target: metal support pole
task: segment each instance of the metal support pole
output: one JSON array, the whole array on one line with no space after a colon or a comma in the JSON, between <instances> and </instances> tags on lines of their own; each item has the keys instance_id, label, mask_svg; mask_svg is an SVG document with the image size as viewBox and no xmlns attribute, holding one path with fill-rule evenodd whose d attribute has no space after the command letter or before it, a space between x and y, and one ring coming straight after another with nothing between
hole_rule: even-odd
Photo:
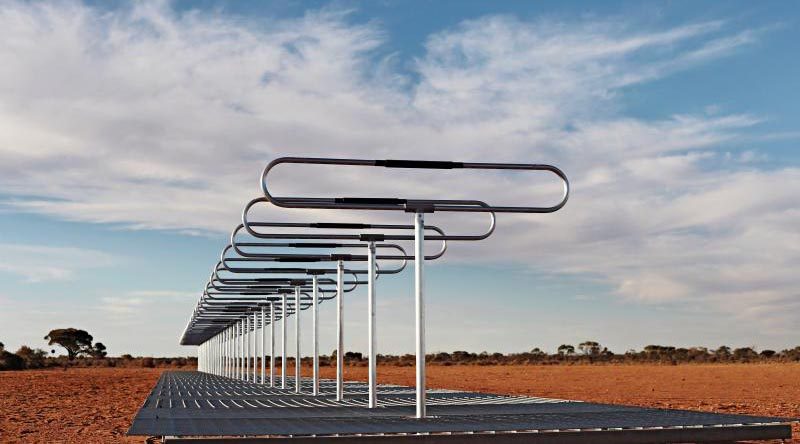
<instances>
[{"instance_id":1,"label":"metal support pole","mask_svg":"<svg viewBox=\"0 0 800 444\"><path fill-rule=\"evenodd\" d=\"M270 368L270 387L274 387L275 383L275 309L274 302L270 302Z\"/></svg>"},{"instance_id":2,"label":"metal support pole","mask_svg":"<svg viewBox=\"0 0 800 444\"><path fill-rule=\"evenodd\" d=\"M368 245L368 345L368 408L377 408L376 375L377 368L376 353L376 330L375 279L376 278L375 259L376 249L374 241L370 241Z\"/></svg>"},{"instance_id":3,"label":"metal support pole","mask_svg":"<svg viewBox=\"0 0 800 444\"><path fill-rule=\"evenodd\" d=\"M223 330L222 351L222 356L223 360L222 369L222 377L228 377L229 365L229 328L227 327Z\"/></svg>"},{"instance_id":4,"label":"metal support pole","mask_svg":"<svg viewBox=\"0 0 800 444\"><path fill-rule=\"evenodd\" d=\"M249 317L245 314L244 321L244 352L245 356L244 375L244 380L249 382L250 356L250 326Z\"/></svg>"},{"instance_id":5,"label":"metal support pole","mask_svg":"<svg viewBox=\"0 0 800 444\"><path fill-rule=\"evenodd\" d=\"M420 212L416 212L414 220L414 233L415 237L414 248L415 260L414 264L415 276L415 316L416 320L415 324L416 336L416 418L424 418L426 415L426 406L425 345L425 317L423 268L424 266L424 215Z\"/></svg>"},{"instance_id":6,"label":"metal support pole","mask_svg":"<svg viewBox=\"0 0 800 444\"><path fill-rule=\"evenodd\" d=\"M287 320L288 316L287 301L287 297L286 293L282 293L282 320L281 324L282 326L281 349L282 354L281 369L282 372L281 377L281 388L286 390L287 386L287 337Z\"/></svg>"},{"instance_id":7,"label":"metal support pole","mask_svg":"<svg viewBox=\"0 0 800 444\"><path fill-rule=\"evenodd\" d=\"M337 264L337 292L336 301L337 329L337 361L336 384L336 401L343 401L343 366L344 362L343 319L343 278L344 268L343 261L339 260Z\"/></svg>"},{"instance_id":8,"label":"metal support pole","mask_svg":"<svg viewBox=\"0 0 800 444\"><path fill-rule=\"evenodd\" d=\"M238 378L243 381L244 377L244 371L243 373L244 365L244 351L243 347L244 343L243 331L244 333L243 324L243 320L240 320L238 325L239 329L239 345L238 349L239 355L239 361Z\"/></svg>"},{"instance_id":9,"label":"metal support pole","mask_svg":"<svg viewBox=\"0 0 800 444\"><path fill-rule=\"evenodd\" d=\"M261 384L264 384L266 380L266 343L266 312L265 307L261 306L261 351L260 355L261 359Z\"/></svg>"},{"instance_id":10,"label":"metal support pole","mask_svg":"<svg viewBox=\"0 0 800 444\"><path fill-rule=\"evenodd\" d=\"M252 370L253 368L252 377L252 382L257 384L258 380L257 371L258 371L257 338L256 330L257 324L257 314L254 310L252 320L252 347L253 355Z\"/></svg>"},{"instance_id":11,"label":"metal support pole","mask_svg":"<svg viewBox=\"0 0 800 444\"><path fill-rule=\"evenodd\" d=\"M301 334L300 299L301 295L300 291L300 287L295 287L295 393L301 393Z\"/></svg>"},{"instance_id":12,"label":"metal support pole","mask_svg":"<svg viewBox=\"0 0 800 444\"><path fill-rule=\"evenodd\" d=\"M232 327L233 327L232 348L232 375L233 379L238 379L238 346L237 348L238 342L238 322L235 322Z\"/></svg>"},{"instance_id":13,"label":"metal support pole","mask_svg":"<svg viewBox=\"0 0 800 444\"><path fill-rule=\"evenodd\" d=\"M312 295L312 311L313 359L312 391L314 396L319 395L319 349L318 340L319 336L318 327L318 278L315 274L312 279L313 290Z\"/></svg>"}]
</instances>

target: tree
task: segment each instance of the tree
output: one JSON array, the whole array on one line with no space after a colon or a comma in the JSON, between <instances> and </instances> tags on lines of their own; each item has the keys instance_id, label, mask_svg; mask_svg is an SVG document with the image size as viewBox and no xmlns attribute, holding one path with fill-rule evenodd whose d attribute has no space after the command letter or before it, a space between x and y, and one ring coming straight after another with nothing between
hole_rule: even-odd
<instances>
[{"instance_id":1,"label":"tree","mask_svg":"<svg viewBox=\"0 0 800 444\"><path fill-rule=\"evenodd\" d=\"M530 351L530 354L535 355L533 356L539 357L546 356L546 353L542 350L540 348L536 347Z\"/></svg>"},{"instance_id":2,"label":"tree","mask_svg":"<svg viewBox=\"0 0 800 444\"><path fill-rule=\"evenodd\" d=\"M83 330L72 328L60 329L51 330L43 339L49 340L48 345L56 344L66 349L70 360L81 354L91 354L93 337L87 332Z\"/></svg>"},{"instance_id":3,"label":"tree","mask_svg":"<svg viewBox=\"0 0 800 444\"><path fill-rule=\"evenodd\" d=\"M732 352L734 359L741 361L746 361L757 357L757 352L751 347L744 347L736 349Z\"/></svg>"},{"instance_id":4,"label":"tree","mask_svg":"<svg viewBox=\"0 0 800 444\"><path fill-rule=\"evenodd\" d=\"M575 347L571 345L567 344L563 344L558 347L557 351L559 355L573 355L575 352Z\"/></svg>"},{"instance_id":5,"label":"tree","mask_svg":"<svg viewBox=\"0 0 800 444\"><path fill-rule=\"evenodd\" d=\"M98 358L105 358L107 354L105 345L99 342L96 342L94 346L90 352L93 357Z\"/></svg>"},{"instance_id":6,"label":"tree","mask_svg":"<svg viewBox=\"0 0 800 444\"><path fill-rule=\"evenodd\" d=\"M585 355L591 356L595 356L599 354L601 350L601 347L599 343L594 341L586 341L579 344L578 349Z\"/></svg>"},{"instance_id":7,"label":"tree","mask_svg":"<svg viewBox=\"0 0 800 444\"><path fill-rule=\"evenodd\" d=\"M731 350L729 346L721 345L714 353L716 357L721 359L725 359L729 358L731 354Z\"/></svg>"}]
</instances>

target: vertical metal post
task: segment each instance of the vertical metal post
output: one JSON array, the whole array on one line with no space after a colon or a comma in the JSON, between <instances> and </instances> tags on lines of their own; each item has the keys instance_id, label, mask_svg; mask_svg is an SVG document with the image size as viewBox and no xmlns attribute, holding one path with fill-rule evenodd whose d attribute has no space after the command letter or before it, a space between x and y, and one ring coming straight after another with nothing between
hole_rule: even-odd
<instances>
[{"instance_id":1,"label":"vertical metal post","mask_svg":"<svg viewBox=\"0 0 800 444\"><path fill-rule=\"evenodd\" d=\"M300 314L301 310L300 301L301 294L299 285L295 289L295 393L301 393L301 321Z\"/></svg>"},{"instance_id":2,"label":"vertical metal post","mask_svg":"<svg viewBox=\"0 0 800 444\"><path fill-rule=\"evenodd\" d=\"M282 372L281 377L281 389L287 389L287 374L286 376L287 368L287 320L288 316L287 303L287 297L286 293L282 293L282 320L281 324L282 326L281 349L282 354L281 369Z\"/></svg>"},{"instance_id":3,"label":"vertical metal post","mask_svg":"<svg viewBox=\"0 0 800 444\"><path fill-rule=\"evenodd\" d=\"M416 338L416 418L424 418L426 415L426 397L425 352L425 316L424 293L424 277L423 273L424 265L424 216L422 212L416 212L414 220L414 229L415 241L414 246L415 260L414 264L415 276L415 316L416 320L415 324Z\"/></svg>"},{"instance_id":4,"label":"vertical metal post","mask_svg":"<svg viewBox=\"0 0 800 444\"><path fill-rule=\"evenodd\" d=\"M318 340L319 336L318 327L318 276L314 275L312 279L313 290L312 295L312 313L313 359L312 390L313 396L317 396L319 393L319 349Z\"/></svg>"},{"instance_id":5,"label":"vertical metal post","mask_svg":"<svg viewBox=\"0 0 800 444\"><path fill-rule=\"evenodd\" d=\"M244 321L244 352L245 356L244 375L244 380L249 382L250 356L250 349L249 345L250 339L250 326L249 317L245 314Z\"/></svg>"},{"instance_id":6,"label":"vertical metal post","mask_svg":"<svg viewBox=\"0 0 800 444\"><path fill-rule=\"evenodd\" d=\"M257 320L257 313L254 310L252 320L252 343L253 359L252 366L253 370L252 375L252 382L257 384L258 380L257 371L258 371L257 338L256 328L258 323Z\"/></svg>"},{"instance_id":7,"label":"vertical metal post","mask_svg":"<svg viewBox=\"0 0 800 444\"><path fill-rule=\"evenodd\" d=\"M368 245L368 345L368 407L373 408L377 407L376 379L376 369L377 365L376 358L376 329L375 280L376 276L375 261L376 248L374 241L370 241Z\"/></svg>"},{"instance_id":8,"label":"vertical metal post","mask_svg":"<svg viewBox=\"0 0 800 444\"><path fill-rule=\"evenodd\" d=\"M243 323L240 318L237 322L237 328L238 332L237 339L237 379L241 380L243 375L242 369L244 364L243 359L242 347L243 341L242 342L243 330Z\"/></svg>"},{"instance_id":9,"label":"vertical metal post","mask_svg":"<svg viewBox=\"0 0 800 444\"><path fill-rule=\"evenodd\" d=\"M344 361L343 320L343 274L344 270L343 261L339 260L337 264L337 291L336 304L337 326L337 357L336 388L336 401L343 401L343 365Z\"/></svg>"},{"instance_id":10,"label":"vertical metal post","mask_svg":"<svg viewBox=\"0 0 800 444\"><path fill-rule=\"evenodd\" d=\"M271 301L270 304L270 366L270 387L274 387L275 383L275 303Z\"/></svg>"},{"instance_id":11,"label":"vertical metal post","mask_svg":"<svg viewBox=\"0 0 800 444\"><path fill-rule=\"evenodd\" d=\"M261 384L264 384L266 380L266 368L265 370L266 364L266 312L265 307L261 306L261 351L260 355L261 361Z\"/></svg>"},{"instance_id":12,"label":"vertical metal post","mask_svg":"<svg viewBox=\"0 0 800 444\"><path fill-rule=\"evenodd\" d=\"M238 378L242 381L244 378L244 371L243 373L244 365L244 351L243 347L244 343L244 338L243 320L239 320L239 342L238 347L239 357L239 361Z\"/></svg>"},{"instance_id":13,"label":"vertical metal post","mask_svg":"<svg viewBox=\"0 0 800 444\"><path fill-rule=\"evenodd\" d=\"M231 345L230 349L231 355L231 378L236 380L237 374L236 372L237 368L237 360L236 341L237 325L235 321L231 326Z\"/></svg>"}]
</instances>

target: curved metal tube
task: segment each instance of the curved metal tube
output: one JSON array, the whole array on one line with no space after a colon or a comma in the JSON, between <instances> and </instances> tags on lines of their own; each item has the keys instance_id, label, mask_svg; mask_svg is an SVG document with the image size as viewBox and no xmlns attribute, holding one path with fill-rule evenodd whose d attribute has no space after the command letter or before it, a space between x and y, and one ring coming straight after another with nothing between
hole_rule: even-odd
<instances>
[{"instance_id":1,"label":"curved metal tube","mask_svg":"<svg viewBox=\"0 0 800 444\"><path fill-rule=\"evenodd\" d=\"M231 244L235 244L235 238L239 231L243 228L253 237L264 239L343 240L354 240L367 241L368 237L378 238L372 240L413 240L413 235L371 234L305 234L295 235L278 233L270 234L257 232L251 227L302 228L360 230L413 230L413 225L403 224L374 224L352 223L300 223L278 222L248 222L248 216L249 212L255 204L262 202L270 202L264 196L249 201L245 206L242 213L242 223L235 228L231 235ZM485 233L480 235L462 235L456 236L448 235L441 229L434 225L429 225L425 228L438 232L439 236L426 236L425 240L441 240L443 244L439 252L433 255L426 256L426 260L432 260L437 259L443 255L447 248L446 240L481 240L492 234L495 224L495 217L492 212L489 230ZM471 201L476 205L486 205L481 202ZM408 260L414 257L407 257Z\"/></svg>"},{"instance_id":2,"label":"curved metal tube","mask_svg":"<svg viewBox=\"0 0 800 444\"><path fill-rule=\"evenodd\" d=\"M224 267L231 268L225 261L232 260L240 262L334 262L340 260L344 260L348 262L366 262L368 256L353 254L295 254L273 253L249 253L241 251L237 246L252 247L281 247L304 248L305 244L285 242L286 243L247 243L229 244L222 250L220 261ZM407 255L404 249L396 244L379 244L375 247L390 248L400 251L403 255L379 255L375 258L386 260L399 260L403 263L397 268L384 270L382 274L394 274L402 272L407 264ZM327 247L330 248L364 248L366 245L356 244L338 244L339 247ZM232 249L242 257L238 258L227 258L226 253ZM305 248L315 248L313 244L307 244L312 246ZM315 244L319 245L337 245L337 244Z\"/></svg>"},{"instance_id":3,"label":"curved metal tube","mask_svg":"<svg viewBox=\"0 0 800 444\"><path fill-rule=\"evenodd\" d=\"M292 208L342 209L365 210L388 210L418 212L452 211L469 212L531 213L549 213L557 211L565 205L569 197L570 188L568 179L563 171L553 165L541 164L475 163L442 161L396 160L338 159L296 157L281 157L270 162L262 172L260 184L265 196L270 202L279 207ZM363 166L395 168L426 169L467 169L490 170L543 171L552 173L562 180L563 194L560 202L555 205L542 207L534 206L499 206L473 207L464 200L380 198L353 198L349 197L329 198L321 198L274 196L269 191L267 181L270 170L283 163L302 164Z\"/></svg>"}]
</instances>

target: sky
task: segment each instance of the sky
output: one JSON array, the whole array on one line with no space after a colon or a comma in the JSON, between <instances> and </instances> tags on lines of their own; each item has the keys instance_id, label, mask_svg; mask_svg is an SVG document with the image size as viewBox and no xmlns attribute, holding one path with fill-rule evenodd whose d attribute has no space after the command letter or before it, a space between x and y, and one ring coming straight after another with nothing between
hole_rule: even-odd
<instances>
[{"instance_id":1,"label":"sky","mask_svg":"<svg viewBox=\"0 0 800 444\"><path fill-rule=\"evenodd\" d=\"M247 201L259 196L259 173L270 160L284 155L378 159L395 158L489 162L553 163L565 171L573 185L570 201L560 212L542 215L499 215L497 232L484 242L453 244L443 260L429 263L427 276L428 349L515 352L595 340L617 352L652 344L715 347L721 345L779 349L800 345L800 56L800 5L793 2L352 2L29 2L0 0L0 279L0 341L13 351L22 344L48 348L43 338L51 328L83 327L113 354L168 356L196 354L177 343L209 273ZM387 196L479 199L494 203L552 203L559 196L552 183L530 175L287 169L276 175L276 189L297 195ZM379 353L413 352L413 274L408 272L381 280L377 296ZM366 351L366 290L359 290L345 300L346 347ZM261 208L262 220L377 220L407 223L407 215L300 212ZM435 214L428 219L452 232L481 228L482 218ZM334 307L321 306L322 351L334 348Z\"/></svg>"}]
</instances>

